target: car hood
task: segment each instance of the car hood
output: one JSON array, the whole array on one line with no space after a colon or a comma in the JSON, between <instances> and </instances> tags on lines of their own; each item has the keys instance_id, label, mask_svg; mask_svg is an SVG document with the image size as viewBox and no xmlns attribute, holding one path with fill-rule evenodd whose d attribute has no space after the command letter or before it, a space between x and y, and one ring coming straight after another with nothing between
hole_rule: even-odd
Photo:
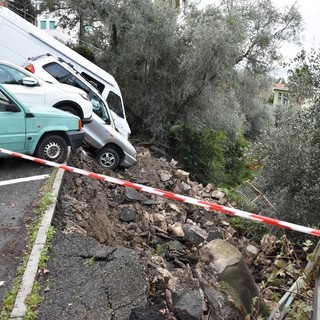
<instances>
[{"instance_id":1,"label":"car hood","mask_svg":"<svg viewBox=\"0 0 320 320\"><path fill-rule=\"evenodd\" d=\"M122 144L125 144L129 141L124 137L110 125L106 124L104 120L94 113L92 113L92 126L100 126L104 128L112 139L113 140L117 141Z\"/></svg>"},{"instance_id":2,"label":"car hood","mask_svg":"<svg viewBox=\"0 0 320 320\"><path fill-rule=\"evenodd\" d=\"M59 83L50 83L50 85L53 85L57 87L61 90L65 92L68 92L81 94L86 93L83 90L73 86L61 83L57 82Z\"/></svg>"},{"instance_id":3,"label":"car hood","mask_svg":"<svg viewBox=\"0 0 320 320\"><path fill-rule=\"evenodd\" d=\"M26 104L24 105L29 109L27 110L37 116L41 116L46 117L50 116L51 117L61 118L74 119L78 119L78 117L72 114L52 107L42 106Z\"/></svg>"}]
</instances>

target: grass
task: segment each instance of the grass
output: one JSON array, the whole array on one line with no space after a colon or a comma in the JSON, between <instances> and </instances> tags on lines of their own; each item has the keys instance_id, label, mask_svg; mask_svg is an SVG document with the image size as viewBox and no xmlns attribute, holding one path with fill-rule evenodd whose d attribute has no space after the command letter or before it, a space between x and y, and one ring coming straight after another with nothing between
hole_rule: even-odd
<instances>
[{"instance_id":1,"label":"grass","mask_svg":"<svg viewBox=\"0 0 320 320\"><path fill-rule=\"evenodd\" d=\"M95 258L93 255L92 257L86 260L85 259L84 265L91 267L93 267L95 262Z\"/></svg>"}]
</instances>

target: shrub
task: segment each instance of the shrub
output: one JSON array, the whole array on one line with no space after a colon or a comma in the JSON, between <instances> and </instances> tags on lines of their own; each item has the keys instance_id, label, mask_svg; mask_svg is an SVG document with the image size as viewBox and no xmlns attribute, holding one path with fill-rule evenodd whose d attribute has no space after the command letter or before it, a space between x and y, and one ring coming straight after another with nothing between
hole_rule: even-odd
<instances>
[{"instance_id":1,"label":"shrub","mask_svg":"<svg viewBox=\"0 0 320 320\"><path fill-rule=\"evenodd\" d=\"M249 176L249 174L243 154L247 144L246 140L241 136L232 141L223 131L215 131L207 127L200 129L196 129L178 123L170 128L173 135L177 149L177 160L181 162L191 173L192 178L200 182L205 183L211 182L216 185L220 184L229 185L236 185Z\"/></svg>"},{"instance_id":2,"label":"shrub","mask_svg":"<svg viewBox=\"0 0 320 320\"><path fill-rule=\"evenodd\" d=\"M87 46L83 45L79 45L72 48L72 49L90 61L94 63L95 63L95 58L94 54Z\"/></svg>"},{"instance_id":3,"label":"shrub","mask_svg":"<svg viewBox=\"0 0 320 320\"><path fill-rule=\"evenodd\" d=\"M320 124L319 107L316 105L308 109L292 110L284 114L280 117L276 127L265 133L261 140L254 146L253 151L255 157L260 161L261 169L256 178L256 183L259 187L268 197L273 202L276 207L281 219L304 225L315 226L319 223L318 209L320 204L320 169L318 164L320 153Z\"/></svg>"}]
</instances>

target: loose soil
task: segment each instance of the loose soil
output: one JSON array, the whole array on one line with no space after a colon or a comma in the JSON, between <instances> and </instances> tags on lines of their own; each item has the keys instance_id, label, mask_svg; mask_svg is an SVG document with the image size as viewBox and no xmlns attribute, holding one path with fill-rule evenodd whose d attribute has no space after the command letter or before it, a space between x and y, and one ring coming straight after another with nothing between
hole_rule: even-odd
<instances>
[{"instance_id":1,"label":"loose soil","mask_svg":"<svg viewBox=\"0 0 320 320\"><path fill-rule=\"evenodd\" d=\"M172 271L176 268L185 269L197 263L197 245L189 239L178 237L171 231L170 226L178 221L184 223L190 221L207 232L212 232L236 246L242 253L255 279L259 283L266 280L274 268L272 261L276 254L275 236L267 236L262 243L257 243L239 235L238 231L231 227L226 216L220 213L212 212L190 205L176 202L161 198L152 194L140 193L128 188L73 173L66 172L58 202L54 225L65 233L73 233L94 237L99 243L110 246L120 246L132 249L138 252L145 266L146 278L150 280L149 299L149 304L153 309L158 311L167 319L180 319L169 306L166 297L166 284L162 281L156 281L157 277L156 268L160 266ZM136 146L138 162L131 168L112 171L99 167L95 161L82 150L71 155L68 164L75 167L176 193L184 193L193 197L195 192L207 188L200 184L188 181L192 188L186 192L181 186L181 180L174 176L178 168L176 162L170 162L163 158L159 158L144 147ZM158 218L164 211L172 213L166 215L166 222ZM257 249L258 253L253 253L247 249L251 246ZM162 178L163 174L167 174L170 178ZM269 296L264 297L269 299L271 293L269 289ZM275 303L269 301L270 307ZM231 205L227 201L224 205Z\"/></svg>"}]
</instances>

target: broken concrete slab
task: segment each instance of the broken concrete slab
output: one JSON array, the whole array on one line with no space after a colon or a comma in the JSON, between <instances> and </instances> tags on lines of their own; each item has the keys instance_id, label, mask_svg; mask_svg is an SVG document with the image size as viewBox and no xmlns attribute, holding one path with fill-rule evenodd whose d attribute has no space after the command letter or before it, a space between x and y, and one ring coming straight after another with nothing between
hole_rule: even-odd
<instances>
[{"instance_id":1,"label":"broken concrete slab","mask_svg":"<svg viewBox=\"0 0 320 320\"><path fill-rule=\"evenodd\" d=\"M58 231L54 239L48 267L49 272L40 277L41 287L46 289L39 293L44 299L39 308L38 320L49 319L53 320L68 319L107 319L120 320L128 318L132 308L147 306L147 285L138 254L133 250L120 247L108 247L98 243L94 238L71 234L65 234Z\"/></svg>"}]
</instances>

